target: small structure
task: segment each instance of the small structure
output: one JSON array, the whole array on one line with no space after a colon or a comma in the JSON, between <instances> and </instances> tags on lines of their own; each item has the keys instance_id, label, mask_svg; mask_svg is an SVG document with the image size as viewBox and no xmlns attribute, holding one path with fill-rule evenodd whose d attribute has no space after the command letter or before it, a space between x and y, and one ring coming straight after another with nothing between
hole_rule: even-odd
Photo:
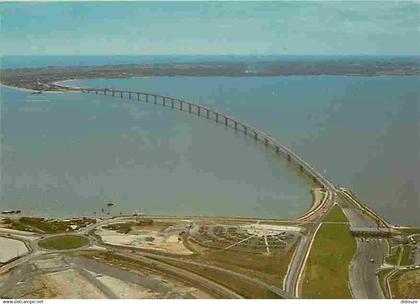
<instances>
[{"instance_id":1,"label":"small structure","mask_svg":"<svg viewBox=\"0 0 420 304\"><path fill-rule=\"evenodd\" d=\"M378 227L351 227L350 229L352 234L356 236L363 236L382 237L389 237L393 233L393 229L392 228Z\"/></svg>"}]
</instances>

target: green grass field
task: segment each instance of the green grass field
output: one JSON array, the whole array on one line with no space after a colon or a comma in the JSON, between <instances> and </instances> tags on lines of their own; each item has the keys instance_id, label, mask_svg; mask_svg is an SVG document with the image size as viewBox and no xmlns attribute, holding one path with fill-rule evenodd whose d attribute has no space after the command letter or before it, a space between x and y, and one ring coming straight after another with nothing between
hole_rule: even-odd
<instances>
[{"instance_id":1,"label":"green grass field","mask_svg":"<svg viewBox=\"0 0 420 304\"><path fill-rule=\"evenodd\" d=\"M407 270L399 271L391 277L390 281L390 285L392 293L393 298L398 299L420 299L420 289L418 288L420 285L420 269L415 270Z\"/></svg>"},{"instance_id":2,"label":"green grass field","mask_svg":"<svg viewBox=\"0 0 420 304\"><path fill-rule=\"evenodd\" d=\"M385 261L388 263L393 265L397 265L398 263L401 251L401 248L402 247L398 246L395 251L395 253L385 258Z\"/></svg>"},{"instance_id":3,"label":"green grass field","mask_svg":"<svg viewBox=\"0 0 420 304\"><path fill-rule=\"evenodd\" d=\"M302 286L302 296L305 298L330 298L334 299L345 298L351 298L351 294L348 285L348 268L356 249L356 243L347 224L323 223L316 236L306 265ZM344 214L338 206L334 206L323 222L349 222Z\"/></svg>"},{"instance_id":4,"label":"green grass field","mask_svg":"<svg viewBox=\"0 0 420 304\"><path fill-rule=\"evenodd\" d=\"M53 250L59 250L72 249L82 247L89 244L89 240L87 238L80 236L73 236L69 235L67 236L60 236L52 237L39 241L38 244L41 248Z\"/></svg>"},{"instance_id":5,"label":"green grass field","mask_svg":"<svg viewBox=\"0 0 420 304\"><path fill-rule=\"evenodd\" d=\"M415 261L411 258L410 253L411 246L407 245L404 245L403 248L402 256L401 258L400 265L404 266L408 265L412 265L414 262Z\"/></svg>"},{"instance_id":6,"label":"green grass field","mask_svg":"<svg viewBox=\"0 0 420 304\"><path fill-rule=\"evenodd\" d=\"M388 289L386 285L385 278L393 269L385 269L387 270L383 270L378 273L378 279L382 290L386 298L390 298L389 297Z\"/></svg>"},{"instance_id":7,"label":"green grass field","mask_svg":"<svg viewBox=\"0 0 420 304\"><path fill-rule=\"evenodd\" d=\"M95 222L97 220L88 218L74 219L65 221L61 220L54 220L42 218L30 217L22 217L18 219L6 219L2 222L8 224L8 228L17 230L30 231L42 233L57 233L61 232L72 231L72 225L76 225L78 228L83 227Z\"/></svg>"}]
</instances>

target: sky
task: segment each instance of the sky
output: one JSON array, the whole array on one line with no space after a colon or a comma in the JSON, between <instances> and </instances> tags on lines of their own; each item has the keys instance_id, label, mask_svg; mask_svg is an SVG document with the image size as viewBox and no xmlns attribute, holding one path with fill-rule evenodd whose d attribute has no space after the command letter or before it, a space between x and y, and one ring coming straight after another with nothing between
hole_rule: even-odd
<instances>
[{"instance_id":1,"label":"sky","mask_svg":"<svg viewBox=\"0 0 420 304\"><path fill-rule=\"evenodd\" d=\"M366 1L351 2L347 1L323 2L275 2L89 2L43 3L30 2L16 3L0 3L0 54L5 55L36 55L153 54L228 54L261 55L275 54L298 55L308 54L321 55L349 55L353 54L384 55L420 55L420 2Z\"/></svg>"}]
</instances>

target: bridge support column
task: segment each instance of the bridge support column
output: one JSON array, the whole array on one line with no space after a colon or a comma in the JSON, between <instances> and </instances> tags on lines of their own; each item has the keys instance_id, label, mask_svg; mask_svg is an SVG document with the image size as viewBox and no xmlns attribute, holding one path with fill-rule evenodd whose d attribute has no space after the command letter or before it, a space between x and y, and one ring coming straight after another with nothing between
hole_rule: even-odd
<instances>
[{"instance_id":1,"label":"bridge support column","mask_svg":"<svg viewBox=\"0 0 420 304\"><path fill-rule=\"evenodd\" d=\"M276 146L276 154L280 154L280 150L278 146Z\"/></svg>"},{"instance_id":2,"label":"bridge support column","mask_svg":"<svg viewBox=\"0 0 420 304\"><path fill-rule=\"evenodd\" d=\"M234 129L237 130L237 125L238 125L237 121L234 121Z\"/></svg>"},{"instance_id":3,"label":"bridge support column","mask_svg":"<svg viewBox=\"0 0 420 304\"><path fill-rule=\"evenodd\" d=\"M137 93L137 100L140 101L140 93Z\"/></svg>"},{"instance_id":4,"label":"bridge support column","mask_svg":"<svg viewBox=\"0 0 420 304\"><path fill-rule=\"evenodd\" d=\"M209 111L210 110L206 109L206 118L209 119Z\"/></svg>"},{"instance_id":5,"label":"bridge support column","mask_svg":"<svg viewBox=\"0 0 420 304\"><path fill-rule=\"evenodd\" d=\"M227 117L223 117L225 118L225 126L228 126L228 118Z\"/></svg>"},{"instance_id":6,"label":"bridge support column","mask_svg":"<svg viewBox=\"0 0 420 304\"><path fill-rule=\"evenodd\" d=\"M163 99L163 106L166 106L166 101L165 97L161 98Z\"/></svg>"},{"instance_id":7,"label":"bridge support column","mask_svg":"<svg viewBox=\"0 0 420 304\"><path fill-rule=\"evenodd\" d=\"M131 92L129 92L129 99L131 99Z\"/></svg>"},{"instance_id":8,"label":"bridge support column","mask_svg":"<svg viewBox=\"0 0 420 304\"><path fill-rule=\"evenodd\" d=\"M188 104L189 113L191 113L191 104Z\"/></svg>"},{"instance_id":9,"label":"bridge support column","mask_svg":"<svg viewBox=\"0 0 420 304\"><path fill-rule=\"evenodd\" d=\"M254 139L257 140L258 140L258 133L254 131Z\"/></svg>"},{"instance_id":10,"label":"bridge support column","mask_svg":"<svg viewBox=\"0 0 420 304\"><path fill-rule=\"evenodd\" d=\"M103 90L105 97L107 94L107 89L105 87L104 92Z\"/></svg>"},{"instance_id":11,"label":"bridge support column","mask_svg":"<svg viewBox=\"0 0 420 304\"><path fill-rule=\"evenodd\" d=\"M219 114L217 112L215 113L216 119L216 123L218 123L219 118Z\"/></svg>"},{"instance_id":12,"label":"bridge support column","mask_svg":"<svg viewBox=\"0 0 420 304\"><path fill-rule=\"evenodd\" d=\"M300 171L304 171L302 170L304 169L302 165L299 165L300 169Z\"/></svg>"},{"instance_id":13,"label":"bridge support column","mask_svg":"<svg viewBox=\"0 0 420 304\"><path fill-rule=\"evenodd\" d=\"M200 112L201 108L200 106L197 106L197 115L200 116Z\"/></svg>"},{"instance_id":14,"label":"bridge support column","mask_svg":"<svg viewBox=\"0 0 420 304\"><path fill-rule=\"evenodd\" d=\"M112 90L112 96L115 96L115 92L116 91Z\"/></svg>"},{"instance_id":15,"label":"bridge support column","mask_svg":"<svg viewBox=\"0 0 420 304\"><path fill-rule=\"evenodd\" d=\"M146 97L145 100L147 104L149 101L149 94L146 94Z\"/></svg>"},{"instance_id":16,"label":"bridge support column","mask_svg":"<svg viewBox=\"0 0 420 304\"><path fill-rule=\"evenodd\" d=\"M183 108L183 101L180 100L179 102L180 104L180 109L182 112Z\"/></svg>"},{"instance_id":17,"label":"bridge support column","mask_svg":"<svg viewBox=\"0 0 420 304\"><path fill-rule=\"evenodd\" d=\"M95 90L95 94L98 94L98 90Z\"/></svg>"},{"instance_id":18,"label":"bridge support column","mask_svg":"<svg viewBox=\"0 0 420 304\"><path fill-rule=\"evenodd\" d=\"M244 130L245 136L247 133L247 128L248 127L244 126Z\"/></svg>"},{"instance_id":19,"label":"bridge support column","mask_svg":"<svg viewBox=\"0 0 420 304\"><path fill-rule=\"evenodd\" d=\"M289 153L287 156L288 161L290 162L291 161L291 157Z\"/></svg>"},{"instance_id":20,"label":"bridge support column","mask_svg":"<svg viewBox=\"0 0 420 304\"><path fill-rule=\"evenodd\" d=\"M268 144L268 139L266 138L264 138L264 144L267 148Z\"/></svg>"},{"instance_id":21,"label":"bridge support column","mask_svg":"<svg viewBox=\"0 0 420 304\"><path fill-rule=\"evenodd\" d=\"M120 94L120 98L123 98L123 91L121 91Z\"/></svg>"},{"instance_id":22,"label":"bridge support column","mask_svg":"<svg viewBox=\"0 0 420 304\"><path fill-rule=\"evenodd\" d=\"M174 109L174 99L171 99L171 108Z\"/></svg>"},{"instance_id":23,"label":"bridge support column","mask_svg":"<svg viewBox=\"0 0 420 304\"><path fill-rule=\"evenodd\" d=\"M154 95L154 104L157 104L157 97L158 96Z\"/></svg>"}]
</instances>

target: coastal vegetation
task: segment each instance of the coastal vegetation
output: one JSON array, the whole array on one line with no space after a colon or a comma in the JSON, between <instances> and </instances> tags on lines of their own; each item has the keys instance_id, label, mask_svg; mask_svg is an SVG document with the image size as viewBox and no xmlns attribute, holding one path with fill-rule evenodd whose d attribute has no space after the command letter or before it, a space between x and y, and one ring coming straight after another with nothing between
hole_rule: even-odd
<instances>
[{"instance_id":1,"label":"coastal vegetation","mask_svg":"<svg viewBox=\"0 0 420 304\"><path fill-rule=\"evenodd\" d=\"M261 287L251 283L244 279L242 279L237 276L226 274L226 272L197 265L188 264L177 261L169 261L163 260L161 261L173 266L178 267L197 274L201 276L211 280L232 290L242 296L246 298L253 299L269 299L280 298L278 295L268 289Z\"/></svg>"},{"instance_id":2,"label":"coastal vegetation","mask_svg":"<svg viewBox=\"0 0 420 304\"><path fill-rule=\"evenodd\" d=\"M305 298L352 298L348 283L348 268L356 249L356 243L351 233L347 223L341 223L343 220L348 221L341 209L336 204L324 220L315 237L306 266L302 286L302 296ZM333 278L326 283L327 278Z\"/></svg>"},{"instance_id":3,"label":"coastal vegetation","mask_svg":"<svg viewBox=\"0 0 420 304\"><path fill-rule=\"evenodd\" d=\"M387 269L385 270L379 271L378 276L378 280L382 290L386 298L388 298L390 297L388 288L386 278L394 269Z\"/></svg>"},{"instance_id":4,"label":"coastal vegetation","mask_svg":"<svg viewBox=\"0 0 420 304\"><path fill-rule=\"evenodd\" d=\"M71 79L114 78L121 78L155 76L226 76L245 77L254 76L331 75L366 76L401 75L420 75L420 63L416 57L372 58L368 60L362 60L358 58L344 58L340 60L332 60L328 58L320 58L312 60L289 59L279 58L267 60L250 61L239 57L234 61L227 61L222 58L217 61L172 63L160 64L135 64L91 66L50 67L7 69L2 69L0 75L1 84L35 90L63 90L52 83L59 81Z\"/></svg>"},{"instance_id":5,"label":"coastal vegetation","mask_svg":"<svg viewBox=\"0 0 420 304\"><path fill-rule=\"evenodd\" d=\"M418 288L420 285L420 269L416 269L414 270L401 270L396 273L389 278L390 288L391 288L392 298L397 299L420 299L420 289Z\"/></svg>"},{"instance_id":6,"label":"coastal vegetation","mask_svg":"<svg viewBox=\"0 0 420 304\"><path fill-rule=\"evenodd\" d=\"M3 223L7 225L7 228L17 230L51 234L56 233L72 231L79 229L88 225L96 222L96 220L91 218L79 218L64 220L56 219L52 219L32 217L22 217L17 219L13 219L7 218L3 220Z\"/></svg>"},{"instance_id":7,"label":"coastal vegetation","mask_svg":"<svg viewBox=\"0 0 420 304\"><path fill-rule=\"evenodd\" d=\"M402 253L400 263L401 267L402 266L412 265L414 262L413 255L411 254L411 250L413 247L409 245L404 245L402 248Z\"/></svg>"},{"instance_id":8,"label":"coastal vegetation","mask_svg":"<svg viewBox=\"0 0 420 304\"><path fill-rule=\"evenodd\" d=\"M53 250L60 250L73 249L85 246L89 244L89 240L86 238L82 236L70 235L66 235L62 236L56 236L48 238L45 239L38 242L38 244L41 248Z\"/></svg>"},{"instance_id":9,"label":"coastal vegetation","mask_svg":"<svg viewBox=\"0 0 420 304\"><path fill-rule=\"evenodd\" d=\"M270 283L279 287L282 287L283 281L288 269L290 263L297 246L296 242L285 252L268 255L243 252L231 250L227 252L223 250L207 249L199 255L188 257L193 260L208 263L243 274L251 276ZM193 250L199 246L190 243ZM207 271L203 271L201 275L205 276Z\"/></svg>"}]
</instances>

